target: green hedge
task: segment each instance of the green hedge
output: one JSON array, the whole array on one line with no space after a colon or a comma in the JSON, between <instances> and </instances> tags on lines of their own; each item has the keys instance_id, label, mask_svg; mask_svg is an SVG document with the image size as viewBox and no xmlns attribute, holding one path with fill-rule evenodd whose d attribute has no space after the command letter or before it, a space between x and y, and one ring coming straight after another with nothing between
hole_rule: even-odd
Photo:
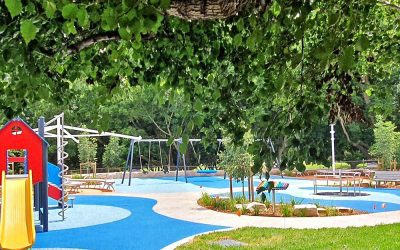
<instances>
[{"instance_id":1,"label":"green hedge","mask_svg":"<svg viewBox=\"0 0 400 250\"><path fill-rule=\"evenodd\" d=\"M336 162L335 164L335 168L338 169L350 169L351 167L352 166L348 163L342 162Z\"/></svg>"},{"instance_id":2,"label":"green hedge","mask_svg":"<svg viewBox=\"0 0 400 250\"><path fill-rule=\"evenodd\" d=\"M321 164L313 163L309 164L305 164L306 168L306 170L314 170L327 169L327 167Z\"/></svg>"}]
</instances>

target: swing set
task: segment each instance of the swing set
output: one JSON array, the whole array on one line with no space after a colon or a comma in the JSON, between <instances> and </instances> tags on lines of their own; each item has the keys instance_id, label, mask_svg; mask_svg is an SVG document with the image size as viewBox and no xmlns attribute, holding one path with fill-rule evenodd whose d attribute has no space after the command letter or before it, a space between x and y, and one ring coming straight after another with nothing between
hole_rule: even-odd
<instances>
[{"instance_id":1,"label":"swing set","mask_svg":"<svg viewBox=\"0 0 400 250\"><path fill-rule=\"evenodd\" d=\"M165 174L171 172L172 152L172 145L174 144L169 145L168 158L168 164L166 165L164 164L161 143L166 143L167 145L168 139L146 139L136 140L132 139L130 145L129 150L121 183L123 184L126 176L126 172L129 171L128 181L128 185L131 186L131 181L133 169L134 161L134 154L135 144L137 144L138 150L140 169L143 173L147 173L151 170L162 170ZM182 162L182 166L186 183L188 178L187 173L188 167L186 163L186 159L185 154L180 153L180 145L183 143L181 138L174 140L176 151L175 180L178 181L179 170ZM158 143L158 152L160 159L160 165L156 167L151 165L152 161L151 154L151 147L152 143ZM193 143L202 141L199 139L189 139L189 142L192 147L195 156L198 164L200 164L201 160L201 154L196 151ZM214 169L198 169L195 173L202 174L214 174L218 172L215 168L216 164L216 159ZM148 152L148 158L146 159L142 154L140 143L149 143ZM217 152L219 152L222 143L222 139L218 139L218 147ZM143 159L148 160L147 161L147 169L143 163Z\"/></svg>"}]
</instances>

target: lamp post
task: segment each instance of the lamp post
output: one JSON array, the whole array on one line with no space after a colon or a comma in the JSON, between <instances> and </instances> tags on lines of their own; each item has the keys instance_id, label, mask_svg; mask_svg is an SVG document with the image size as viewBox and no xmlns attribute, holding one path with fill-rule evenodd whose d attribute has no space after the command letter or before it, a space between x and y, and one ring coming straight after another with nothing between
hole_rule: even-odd
<instances>
[{"instance_id":1,"label":"lamp post","mask_svg":"<svg viewBox=\"0 0 400 250\"><path fill-rule=\"evenodd\" d=\"M334 142L335 138L334 137L335 132L334 129L334 124L330 124L331 129L330 132L331 136L331 140L332 156L332 166L334 176L335 174L335 150L334 146L335 148Z\"/></svg>"}]
</instances>

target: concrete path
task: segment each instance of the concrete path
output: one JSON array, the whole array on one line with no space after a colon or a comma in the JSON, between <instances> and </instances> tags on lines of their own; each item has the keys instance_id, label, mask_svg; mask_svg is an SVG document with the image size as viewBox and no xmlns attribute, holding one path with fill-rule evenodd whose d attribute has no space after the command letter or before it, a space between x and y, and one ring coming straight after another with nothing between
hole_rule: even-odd
<instances>
[{"instance_id":1,"label":"concrete path","mask_svg":"<svg viewBox=\"0 0 400 250\"><path fill-rule=\"evenodd\" d=\"M356 227L367 226L372 226L382 224L400 223L400 211L376 213L347 216L321 217L261 217L244 215L240 216L215 211L204 208L198 205L197 200L201 197L201 192L187 192L185 193L133 194L125 193L104 193L107 195L128 196L149 198L157 200L157 204L152 208L155 212L172 218L201 223L230 227L235 228L251 226L258 227L283 228L295 228L299 229L310 228L325 228L340 227L342 228L352 226Z\"/></svg>"}]
</instances>

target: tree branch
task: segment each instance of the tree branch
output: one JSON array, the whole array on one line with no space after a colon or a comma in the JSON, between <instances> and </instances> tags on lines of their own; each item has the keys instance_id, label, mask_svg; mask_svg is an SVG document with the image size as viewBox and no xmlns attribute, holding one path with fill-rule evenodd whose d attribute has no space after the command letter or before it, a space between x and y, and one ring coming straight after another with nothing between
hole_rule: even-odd
<instances>
[{"instance_id":1,"label":"tree branch","mask_svg":"<svg viewBox=\"0 0 400 250\"><path fill-rule=\"evenodd\" d=\"M79 52L97 43L105 41L116 41L121 40L121 38L118 32L114 31L113 32L109 32L97 34L84 39L74 44L70 45L67 46L67 53L70 54L74 54ZM153 34L145 34L147 35L142 35L142 40L145 41L153 39L156 36Z\"/></svg>"},{"instance_id":2,"label":"tree branch","mask_svg":"<svg viewBox=\"0 0 400 250\"><path fill-rule=\"evenodd\" d=\"M157 128L163 133L168 136L171 136L171 134L162 129L151 116L148 116L148 117Z\"/></svg>"},{"instance_id":3,"label":"tree branch","mask_svg":"<svg viewBox=\"0 0 400 250\"><path fill-rule=\"evenodd\" d=\"M387 6L394 9L399 10L400 10L400 6L399 6L387 1L376 1L379 3L385 6Z\"/></svg>"},{"instance_id":4,"label":"tree branch","mask_svg":"<svg viewBox=\"0 0 400 250\"><path fill-rule=\"evenodd\" d=\"M256 6L257 0L238 0L234 1L230 0L175 0L171 2L170 8L165 12L169 15L175 16L187 20L201 20L224 19L236 15L247 6L252 5Z\"/></svg>"},{"instance_id":5,"label":"tree branch","mask_svg":"<svg viewBox=\"0 0 400 250\"><path fill-rule=\"evenodd\" d=\"M349 135L345 126L344 121L342 117L338 116L339 121L343 132L349 144L350 144L354 147L358 149L362 152L365 157L369 157L368 149L367 148L365 143L358 141L360 142L355 143L350 139Z\"/></svg>"}]
</instances>

